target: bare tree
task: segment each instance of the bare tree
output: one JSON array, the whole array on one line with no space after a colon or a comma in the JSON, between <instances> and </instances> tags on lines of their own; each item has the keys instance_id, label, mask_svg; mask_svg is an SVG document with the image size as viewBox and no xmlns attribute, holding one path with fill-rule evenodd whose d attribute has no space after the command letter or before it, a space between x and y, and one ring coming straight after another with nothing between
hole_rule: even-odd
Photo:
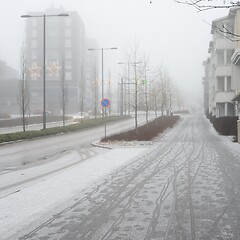
<instances>
[{"instance_id":1,"label":"bare tree","mask_svg":"<svg viewBox=\"0 0 240 240\"><path fill-rule=\"evenodd\" d=\"M134 103L135 121L135 128L137 131L138 123L138 118L137 120L138 114L138 100L139 84L138 84L141 78L141 71L139 71L138 64L142 63L140 56L139 44L138 44L136 40L135 41L133 45L130 45L130 51L128 55L128 60L129 64L134 68L133 74L134 72L133 80L134 78Z\"/></svg>"},{"instance_id":2,"label":"bare tree","mask_svg":"<svg viewBox=\"0 0 240 240\"><path fill-rule=\"evenodd\" d=\"M155 77L154 77L152 81L150 82L149 97L149 104L150 108L154 111L155 115L155 119L156 118L158 117L158 113L160 100L160 84L157 80L159 79Z\"/></svg>"},{"instance_id":3,"label":"bare tree","mask_svg":"<svg viewBox=\"0 0 240 240\"><path fill-rule=\"evenodd\" d=\"M146 122L148 126L148 119L149 107L149 103L148 99L149 97L148 88L148 84L149 82L147 72L151 71L150 70L149 59L149 55L147 58L144 54L143 63L143 71L142 75L143 75L142 83L144 88L144 102L145 108Z\"/></svg>"},{"instance_id":4,"label":"bare tree","mask_svg":"<svg viewBox=\"0 0 240 240\"><path fill-rule=\"evenodd\" d=\"M157 74L159 83L159 87L160 97L159 95L160 101L160 109L162 117L164 114L164 110L165 112L167 104L167 100L166 83L166 73L164 69L162 68L164 67L158 67L158 69Z\"/></svg>"},{"instance_id":5,"label":"bare tree","mask_svg":"<svg viewBox=\"0 0 240 240\"><path fill-rule=\"evenodd\" d=\"M60 92L61 90L60 97L60 107L62 111L62 120L63 126L65 126L66 114L67 107L68 101L68 86L66 82L65 75L65 65L64 58L63 56L62 63L62 72L60 81L61 87Z\"/></svg>"},{"instance_id":6,"label":"bare tree","mask_svg":"<svg viewBox=\"0 0 240 240\"><path fill-rule=\"evenodd\" d=\"M26 49L24 44L23 44L21 49L20 58L20 75L19 90L17 95L17 99L19 104L22 121L23 130L25 133L26 129L27 120L26 117L26 113L29 107L30 97L29 88L29 84L27 70L27 66Z\"/></svg>"},{"instance_id":7,"label":"bare tree","mask_svg":"<svg viewBox=\"0 0 240 240\"><path fill-rule=\"evenodd\" d=\"M204 11L214 9L228 9L234 7L239 7L240 5L240 1L238 0L221 0L223 1L215 0L172 0L177 3L189 5L195 8L200 12L200 11Z\"/></svg>"},{"instance_id":8,"label":"bare tree","mask_svg":"<svg viewBox=\"0 0 240 240\"><path fill-rule=\"evenodd\" d=\"M171 116L172 110L172 109L175 97L176 91L176 87L169 75L167 72L165 81L166 93L166 106L168 114L170 114Z\"/></svg>"}]
</instances>

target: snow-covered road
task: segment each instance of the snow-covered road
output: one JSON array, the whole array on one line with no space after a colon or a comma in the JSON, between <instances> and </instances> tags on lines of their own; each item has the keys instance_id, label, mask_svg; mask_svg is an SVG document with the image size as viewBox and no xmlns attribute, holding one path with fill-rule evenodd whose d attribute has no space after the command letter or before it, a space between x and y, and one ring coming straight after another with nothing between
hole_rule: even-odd
<instances>
[{"instance_id":1,"label":"snow-covered road","mask_svg":"<svg viewBox=\"0 0 240 240\"><path fill-rule=\"evenodd\" d=\"M78 152L70 151L63 156L60 162L73 161L73 165L68 167L17 186L20 191L7 192L0 200L0 236L4 239L38 239L64 240L79 239L83 240L104 239L138 239L187 239L191 240L200 239L223 240L240 239L240 145L229 141L226 137L218 136L208 121L203 117L197 115L184 117L172 130L167 132L154 141L152 145L148 144L130 148L124 147L110 149L102 149L100 153L89 158L85 161L74 162L79 156ZM35 171L46 171L45 166L36 166ZM20 174L17 178L24 176Z\"/></svg>"},{"instance_id":2,"label":"snow-covered road","mask_svg":"<svg viewBox=\"0 0 240 240\"><path fill-rule=\"evenodd\" d=\"M54 214L53 209L64 204L67 200L71 200L78 193L95 183L100 179L132 159L145 150L145 148L136 148L130 149L121 148L123 149L101 150L101 154L88 159L79 163L80 155L76 152L68 152L57 160L29 168L23 169L18 171L0 175L0 239L6 239L10 236L14 235L13 239L18 239L16 233L30 224L35 224L36 220L50 213ZM68 166L67 170L64 166ZM73 164L77 162L79 164Z\"/></svg>"}]
</instances>

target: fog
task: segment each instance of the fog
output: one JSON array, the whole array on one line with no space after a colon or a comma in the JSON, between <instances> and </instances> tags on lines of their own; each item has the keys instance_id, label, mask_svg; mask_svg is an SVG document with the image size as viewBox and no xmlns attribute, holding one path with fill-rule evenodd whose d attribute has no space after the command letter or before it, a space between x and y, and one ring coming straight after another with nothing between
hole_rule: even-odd
<instances>
[{"instance_id":1,"label":"fog","mask_svg":"<svg viewBox=\"0 0 240 240\"><path fill-rule=\"evenodd\" d=\"M201 101L202 95L202 86L203 68L202 63L208 56L208 51L209 41L211 40L210 27L206 22L210 23L214 19L227 15L227 9L206 11L199 13L192 7L176 3L170 0L153 0L151 4L149 0L52 0L51 2L47 0L13 0L5 1L1 0L0 14L1 18L0 24L1 30L0 59L6 61L9 66L19 69L19 61L20 49L24 32L24 24L26 20L20 18L21 15L25 14L29 11L43 11L51 6L58 7L62 6L67 11L77 11L85 25L86 37L91 38L95 38L98 42L100 48L105 47L117 47L118 50L109 52L104 55L106 61L104 67L106 73L111 72L112 79L116 82L119 81L119 74L122 70L121 66L117 65L117 62L126 61L126 49L128 45L133 43L136 38L139 43L140 49L150 56L150 64L153 68L158 65L163 65L168 71L174 81L185 96L186 102L197 102Z\"/></svg>"}]
</instances>

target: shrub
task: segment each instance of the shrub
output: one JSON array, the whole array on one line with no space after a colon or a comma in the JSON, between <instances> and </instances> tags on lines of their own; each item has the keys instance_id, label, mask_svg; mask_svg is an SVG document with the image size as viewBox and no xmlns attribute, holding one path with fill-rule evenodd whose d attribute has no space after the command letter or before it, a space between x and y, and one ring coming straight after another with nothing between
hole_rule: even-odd
<instances>
[{"instance_id":1,"label":"shrub","mask_svg":"<svg viewBox=\"0 0 240 240\"><path fill-rule=\"evenodd\" d=\"M132 130L118 134L115 134L100 140L103 142L112 141L118 140L119 141L135 141L133 140L140 141L147 141L151 140L155 137L160 133L161 133L166 129L173 126L180 118L181 117L174 115L176 116L162 116L150 122L149 123Z\"/></svg>"},{"instance_id":2,"label":"shrub","mask_svg":"<svg viewBox=\"0 0 240 240\"><path fill-rule=\"evenodd\" d=\"M221 117L217 118L215 117L211 117L210 120L212 123L214 127L220 134L225 135L230 135L237 136L237 123L238 117Z\"/></svg>"}]
</instances>

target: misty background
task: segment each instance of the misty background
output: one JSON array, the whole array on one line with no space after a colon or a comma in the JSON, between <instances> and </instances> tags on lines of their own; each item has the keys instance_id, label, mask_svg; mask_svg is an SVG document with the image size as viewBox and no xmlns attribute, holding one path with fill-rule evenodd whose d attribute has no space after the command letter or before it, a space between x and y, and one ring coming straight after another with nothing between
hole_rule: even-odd
<instances>
[{"instance_id":1,"label":"misty background","mask_svg":"<svg viewBox=\"0 0 240 240\"><path fill-rule=\"evenodd\" d=\"M202 86L203 68L202 63L208 56L208 46L211 39L210 26L212 20L227 15L227 9L210 10L198 13L197 10L190 6L179 4L170 0L153 0L151 4L149 0L51 0L11 0L7 1L1 0L0 17L1 36L0 45L0 58L10 66L19 70L19 62L21 45L24 38L24 32L25 20L19 17L29 12L42 11L53 6L57 8L62 6L67 11L77 11L85 25L86 38L95 38L98 42L100 48L118 47L118 51L109 51L104 54L104 68L106 79L108 74L111 74L111 80L117 85L124 68L116 63L121 62L127 62L126 54L129 44L133 44L136 38L139 44L140 50L150 56L149 64L153 67L162 66L166 68L174 82L176 83L184 97L185 104L189 107L202 104Z\"/></svg>"}]
</instances>

